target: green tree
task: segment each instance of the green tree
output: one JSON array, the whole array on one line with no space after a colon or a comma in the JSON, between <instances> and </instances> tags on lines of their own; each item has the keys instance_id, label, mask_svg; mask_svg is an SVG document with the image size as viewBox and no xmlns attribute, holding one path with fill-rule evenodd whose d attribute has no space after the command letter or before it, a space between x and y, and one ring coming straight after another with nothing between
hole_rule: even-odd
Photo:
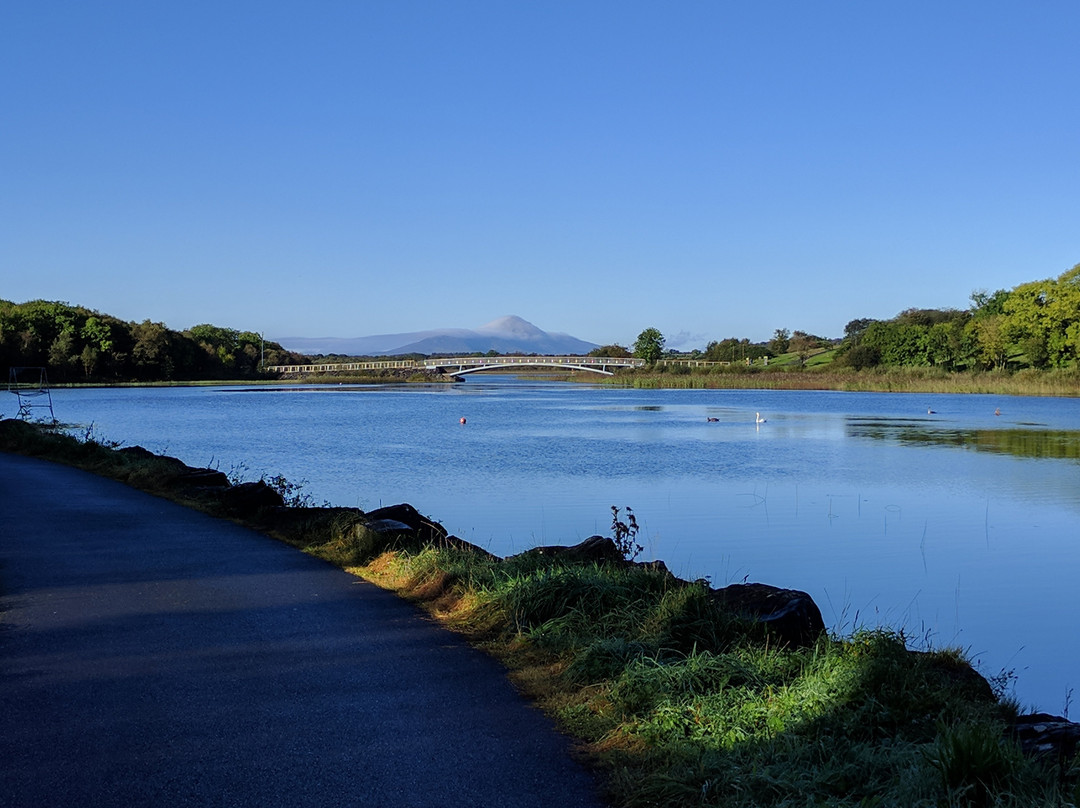
<instances>
[{"instance_id":1,"label":"green tree","mask_svg":"<svg viewBox=\"0 0 1080 808\"><path fill-rule=\"evenodd\" d=\"M851 346L842 356L842 363L859 370L869 367L877 366L880 362L880 352L878 348L873 346L862 344Z\"/></svg>"},{"instance_id":2,"label":"green tree","mask_svg":"<svg viewBox=\"0 0 1080 808\"><path fill-rule=\"evenodd\" d=\"M144 320L141 324L132 324L132 334L135 340L132 355L137 374L143 379L166 379L171 377L172 361L169 355L169 330L162 324Z\"/></svg>"},{"instance_id":3,"label":"green tree","mask_svg":"<svg viewBox=\"0 0 1080 808\"><path fill-rule=\"evenodd\" d=\"M113 348L112 332L109 323L96 316L89 316L82 327L81 335L85 342L100 351L107 352Z\"/></svg>"},{"instance_id":4,"label":"green tree","mask_svg":"<svg viewBox=\"0 0 1080 808\"><path fill-rule=\"evenodd\" d=\"M971 321L968 327L973 335L977 348L977 358L984 367L1002 370L1007 366L1009 342L1004 325L1006 315L998 314L976 318Z\"/></svg>"},{"instance_id":5,"label":"green tree","mask_svg":"<svg viewBox=\"0 0 1080 808\"><path fill-rule=\"evenodd\" d=\"M89 378L93 376L97 369L99 356L99 351L90 344L86 344L83 349L80 356L80 360L86 377Z\"/></svg>"},{"instance_id":6,"label":"green tree","mask_svg":"<svg viewBox=\"0 0 1080 808\"><path fill-rule=\"evenodd\" d=\"M990 294L984 289L972 291L970 297L973 315L991 315L1004 313L1004 304L1011 293L1001 288Z\"/></svg>"},{"instance_id":7,"label":"green tree","mask_svg":"<svg viewBox=\"0 0 1080 808\"><path fill-rule=\"evenodd\" d=\"M1003 327L1006 337L1020 345L1031 363L1043 362L1063 367L1080 360L1080 263L1058 277L1020 285L1013 290L1003 305L1005 320Z\"/></svg>"},{"instance_id":8,"label":"green tree","mask_svg":"<svg viewBox=\"0 0 1080 808\"><path fill-rule=\"evenodd\" d=\"M862 335L866 330L870 324L877 321L871 318L858 318L848 322L844 329L845 339L854 345L858 344Z\"/></svg>"},{"instance_id":9,"label":"green tree","mask_svg":"<svg viewBox=\"0 0 1080 808\"><path fill-rule=\"evenodd\" d=\"M240 332L234 329L220 327L209 324L200 324L189 329L187 333L198 343L213 349L211 353L220 348L224 348L226 353L235 353L240 344Z\"/></svg>"},{"instance_id":10,"label":"green tree","mask_svg":"<svg viewBox=\"0 0 1080 808\"><path fill-rule=\"evenodd\" d=\"M631 356L630 351L624 346L617 344L612 344L599 347L589 352L588 356L595 357L627 358Z\"/></svg>"},{"instance_id":11,"label":"green tree","mask_svg":"<svg viewBox=\"0 0 1080 808\"><path fill-rule=\"evenodd\" d=\"M61 379L66 378L68 369L74 367L78 360L73 329L66 326L56 337L51 344L48 356L50 369L57 371L57 377Z\"/></svg>"},{"instance_id":12,"label":"green tree","mask_svg":"<svg viewBox=\"0 0 1080 808\"><path fill-rule=\"evenodd\" d=\"M769 350L775 355L779 355L787 353L789 349L791 333L787 328L781 328L775 330L773 337L768 344Z\"/></svg>"},{"instance_id":13,"label":"green tree","mask_svg":"<svg viewBox=\"0 0 1080 808\"><path fill-rule=\"evenodd\" d=\"M742 357L741 344L737 338L732 337L717 341L711 341L706 346L704 356L707 361L716 361L733 362Z\"/></svg>"},{"instance_id":14,"label":"green tree","mask_svg":"<svg viewBox=\"0 0 1080 808\"><path fill-rule=\"evenodd\" d=\"M796 330L790 339L788 348L797 354L801 366L804 365L809 356L821 345L822 339L802 331Z\"/></svg>"},{"instance_id":15,"label":"green tree","mask_svg":"<svg viewBox=\"0 0 1080 808\"><path fill-rule=\"evenodd\" d=\"M954 370L963 355L963 339L964 329L967 319L966 315L962 315L951 321L935 323L928 328L925 339L926 353L931 365L942 367L948 370Z\"/></svg>"},{"instance_id":16,"label":"green tree","mask_svg":"<svg viewBox=\"0 0 1080 808\"><path fill-rule=\"evenodd\" d=\"M663 354L665 339L658 329L649 327L642 331L638 336L634 346L634 356L643 359L650 365L655 363Z\"/></svg>"}]
</instances>

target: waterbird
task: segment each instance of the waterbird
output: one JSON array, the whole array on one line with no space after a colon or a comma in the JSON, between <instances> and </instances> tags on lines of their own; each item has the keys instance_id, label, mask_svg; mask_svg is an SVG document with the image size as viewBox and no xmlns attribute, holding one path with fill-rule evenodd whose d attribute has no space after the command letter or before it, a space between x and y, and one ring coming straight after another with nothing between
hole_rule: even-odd
<instances>
[{"instance_id":1,"label":"waterbird","mask_svg":"<svg viewBox=\"0 0 1080 808\"><path fill-rule=\"evenodd\" d=\"M756 412L756 423L760 424L768 422L767 421L767 419L761 417L761 416L760 412Z\"/></svg>"},{"instance_id":2,"label":"waterbird","mask_svg":"<svg viewBox=\"0 0 1080 808\"><path fill-rule=\"evenodd\" d=\"M1000 416L1001 414L1000 408L995 408L994 415L996 416Z\"/></svg>"},{"instance_id":3,"label":"waterbird","mask_svg":"<svg viewBox=\"0 0 1080 808\"><path fill-rule=\"evenodd\" d=\"M465 425L466 423L466 419L465 417L461 417L460 420L460 424Z\"/></svg>"},{"instance_id":4,"label":"waterbird","mask_svg":"<svg viewBox=\"0 0 1080 808\"><path fill-rule=\"evenodd\" d=\"M936 414L934 410L932 408L928 408L927 413L930 414Z\"/></svg>"},{"instance_id":5,"label":"waterbird","mask_svg":"<svg viewBox=\"0 0 1080 808\"><path fill-rule=\"evenodd\" d=\"M719 419L715 417L711 417L707 416L707 421L710 422L717 422L720 420Z\"/></svg>"}]
</instances>

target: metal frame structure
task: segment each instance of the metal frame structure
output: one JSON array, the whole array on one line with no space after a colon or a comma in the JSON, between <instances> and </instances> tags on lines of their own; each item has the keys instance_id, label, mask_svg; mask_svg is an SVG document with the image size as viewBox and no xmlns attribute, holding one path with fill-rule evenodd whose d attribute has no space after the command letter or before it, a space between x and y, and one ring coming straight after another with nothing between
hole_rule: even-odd
<instances>
[{"instance_id":1,"label":"metal frame structure","mask_svg":"<svg viewBox=\"0 0 1080 808\"><path fill-rule=\"evenodd\" d=\"M10 367L9 372L8 391L16 395L18 399L18 419L29 420L35 409L47 409L49 421L56 424L56 420L45 367Z\"/></svg>"}]
</instances>

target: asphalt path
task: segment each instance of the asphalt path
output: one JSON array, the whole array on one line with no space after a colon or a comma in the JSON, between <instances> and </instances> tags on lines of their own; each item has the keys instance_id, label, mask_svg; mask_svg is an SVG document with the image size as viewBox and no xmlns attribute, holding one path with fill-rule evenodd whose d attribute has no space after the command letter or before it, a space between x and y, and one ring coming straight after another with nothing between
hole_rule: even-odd
<instances>
[{"instance_id":1,"label":"asphalt path","mask_svg":"<svg viewBox=\"0 0 1080 808\"><path fill-rule=\"evenodd\" d=\"M0 806L433 806L601 806L593 780L569 755L569 742L510 686L501 667L391 594L259 534L75 469L0 452Z\"/></svg>"}]
</instances>

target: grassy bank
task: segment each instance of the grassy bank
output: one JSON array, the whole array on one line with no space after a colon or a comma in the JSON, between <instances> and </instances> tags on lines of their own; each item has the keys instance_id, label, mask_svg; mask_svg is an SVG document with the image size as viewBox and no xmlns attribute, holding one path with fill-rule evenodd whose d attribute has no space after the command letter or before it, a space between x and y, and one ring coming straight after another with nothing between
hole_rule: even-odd
<instances>
[{"instance_id":1,"label":"grassy bank","mask_svg":"<svg viewBox=\"0 0 1080 808\"><path fill-rule=\"evenodd\" d=\"M658 567L620 563L574 563L561 556L534 552L503 560L461 543L409 541L371 529L356 509L272 508L248 519L248 523L417 602L439 620L505 662L515 682L577 739L581 756L603 773L613 804L632 806L1063 806L1077 803L1078 761L1026 757L1007 731L1017 707L999 697L956 650L911 652L900 633L881 630L822 637L808 647L779 646L761 624L734 616L712 597L706 581L683 582ZM215 513L237 517L197 489L176 486L186 473L174 461L133 450L123 451L16 422L0 421L0 447L83 467ZM294 506L305 504L292 488Z\"/></svg>"},{"instance_id":2,"label":"grassy bank","mask_svg":"<svg viewBox=\"0 0 1080 808\"><path fill-rule=\"evenodd\" d=\"M675 367L622 371L602 382L611 385L647 389L748 389L831 390L859 392L961 393L1073 397L1080 396L1080 372L1075 370L1061 371L1024 370L1015 372L997 371L953 373L933 368L874 368L859 370L829 364L804 368L764 369L759 367L727 366L708 368Z\"/></svg>"}]
</instances>

